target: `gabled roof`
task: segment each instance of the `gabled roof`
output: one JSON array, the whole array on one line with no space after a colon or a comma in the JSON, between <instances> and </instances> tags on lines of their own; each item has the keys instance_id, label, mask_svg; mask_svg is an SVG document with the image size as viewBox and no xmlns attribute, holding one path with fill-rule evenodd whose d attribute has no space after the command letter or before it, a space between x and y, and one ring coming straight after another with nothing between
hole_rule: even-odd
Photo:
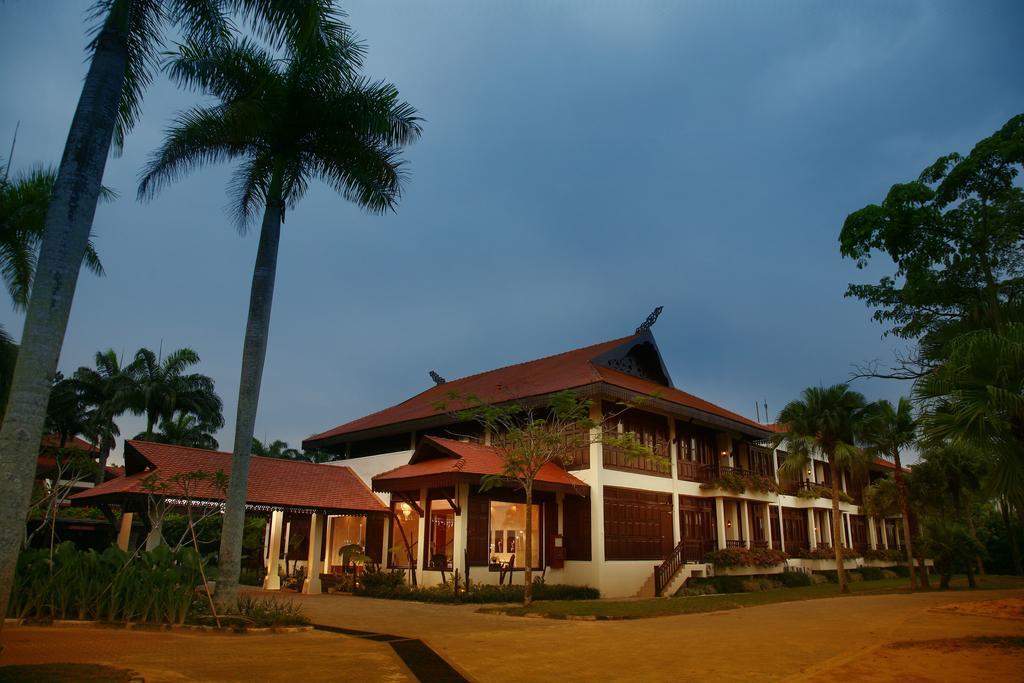
<instances>
[{"instance_id":1,"label":"gabled roof","mask_svg":"<svg viewBox=\"0 0 1024 683\"><path fill-rule=\"evenodd\" d=\"M246 504L273 508L312 509L340 512L385 513L387 509L354 472L347 466L324 465L255 456L251 456ZM126 496L146 496L150 494L142 482L154 474L164 482L174 476L199 471L213 473L220 471L230 475L232 454L180 446L130 440L125 442L126 475L109 481L71 497L74 504L86 505L104 502L120 503ZM218 501L223 500L223 494L210 483L200 482L191 496L195 499ZM177 492L172 490L167 493L172 496Z\"/></svg>"},{"instance_id":2,"label":"gabled roof","mask_svg":"<svg viewBox=\"0 0 1024 683\"><path fill-rule=\"evenodd\" d=\"M381 492L395 492L425 488L450 486L462 482L478 483L483 476L501 475L503 471L503 460L497 449L487 445L458 441L439 437L427 436L420 443L407 464L374 476L372 480L373 490ZM546 463L535 478L535 489L551 491L565 491L583 495L590 490L588 485L554 463Z\"/></svg>"},{"instance_id":3,"label":"gabled roof","mask_svg":"<svg viewBox=\"0 0 1024 683\"><path fill-rule=\"evenodd\" d=\"M606 385L634 394L657 395L659 400L694 411L696 417L728 422L731 426L762 434L766 431L764 426L735 413L673 387L662 362L652 335L647 331L555 355L504 367L436 385L399 404L311 436L302 443L306 449L324 448L340 442L380 435L384 428L432 420L439 423L447 416L436 407L439 402L449 402L451 392L462 396L473 395L488 403L495 403L539 397L565 390ZM621 359L641 348L648 349L646 356L651 367L650 379L627 373L628 363L615 363L615 355Z\"/></svg>"}]
</instances>

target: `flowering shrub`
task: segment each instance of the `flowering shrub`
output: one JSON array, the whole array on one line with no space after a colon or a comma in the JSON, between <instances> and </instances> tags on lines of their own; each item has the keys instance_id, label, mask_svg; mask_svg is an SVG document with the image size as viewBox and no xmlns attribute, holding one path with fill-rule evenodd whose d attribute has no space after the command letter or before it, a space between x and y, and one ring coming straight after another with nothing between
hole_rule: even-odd
<instances>
[{"instance_id":1,"label":"flowering shrub","mask_svg":"<svg viewBox=\"0 0 1024 683\"><path fill-rule=\"evenodd\" d=\"M812 487L800 489L796 494L797 497L807 499L820 498L831 499L832 495L831 489L823 486L812 485ZM844 503L853 504L854 502L853 498L845 492L839 490L838 495L839 500Z\"/></svg>"},{"instance_id":2,"label":"flowering shrub","mask_svg":"<svg viewBox=\"0 0 1024 683\"><path fill-rule=\"evenodd\" d=\"M732 472L724 472L718 478L701 484L701 489L709 489L716 488L740 494L746 491L746 483L744 478Z\"/></svg>"},{"instance_id":3,"label":"flowering shrub","mask_svg":"<svg viewBox=\"0 0 1024 683\"><path fill-rule=\"evenodd\" d=\"M786 554L776 549L758 548L753 549L741 548L728 548L709 552L704 558L705 562L723 568L747 566L768 567L773 567L784 562L787 558Z\"/></svg>"},{"instance_id":4,"label":"flowering shrub","mask_svg":"<svg viewBox=\"0 0 1024 683\"><path fill-rule=\"evenodd\" d=\"M773 478L767 476L754 474L748 475L740 475L733 472L724 472L717 478L699 485L703 489L719 489L739 494L749 490L762 493L776 493L780 490Z\"/></svg>"}]
</instances>

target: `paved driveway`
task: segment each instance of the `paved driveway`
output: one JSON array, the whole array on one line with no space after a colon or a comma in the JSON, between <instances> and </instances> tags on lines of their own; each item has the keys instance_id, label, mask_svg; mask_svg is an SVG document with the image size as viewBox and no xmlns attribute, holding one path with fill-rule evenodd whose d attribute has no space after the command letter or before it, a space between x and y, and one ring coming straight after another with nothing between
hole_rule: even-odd
<instances>
[{"instance_id":1,"label":"paved driveway","mask_svg":"<svg viewBox=\"0 0 1024 683\"><path fill-rule=\"evenodd\" d=\"M313 622L422 639L469 678L479 681L603 680L607 681L710 680L770 680L827 678L829 670L839 675L853 664L881 658L883 646L894 641L944 639L975 635L1024 635L1024 621L929 611L935 607L951 603L1024 596L1023 590L864 596L785 603L721 612L613 622L564 621L478 614L475 606L449 606L333 595L303 596L281 595L300 600ZM1017 649L1004 655L1014 658L1024 652Z\"/></svg>"}]
</instances>

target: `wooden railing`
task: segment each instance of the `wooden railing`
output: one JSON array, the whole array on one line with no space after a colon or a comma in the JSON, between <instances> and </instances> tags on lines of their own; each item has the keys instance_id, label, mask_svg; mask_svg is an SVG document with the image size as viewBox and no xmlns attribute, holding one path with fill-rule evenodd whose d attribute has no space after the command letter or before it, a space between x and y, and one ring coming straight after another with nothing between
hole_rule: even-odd
<instances>
[{"instance_id":1,"label":"wooden railing","mask_svg":"<svg viewBox=\"0 0 1024 683\"><path fill-rule=\"evenodd\" d=\"M726 548L746 548L746 542L742 540L734 540L726 539Z\"/></svg>"},{"instance_id":2,"label":"wooden railing","mask_svg":"<svg viewBox=\"0 0 1024 683\"><path fill-rule=\"evenodd\" d=\"M681 459L677 459L677 475L679 479L691 481L701 482L709 480L708 473L708 466L698 462Z\"/></svg>"},{"instance_id":3,"label":"wooden railing","mask_svg":"<svg viewBox=\"0 0 1024 683\"><path fill-rule=\"evenodd\" d=\"M756 540L752 542L752 548L768 549L768 540Z\"/></svg>"},{"instance_id":4,"label":"wooden railing","mask_svg":"<svg viewBox=\"0 0 1024 683\"><path fill-rule=\"evenodd\" d=\"M655 585L655 597L661 597L661 593L668 584L685 563L685 552L687 541L684 540L675 546L668 556L660 565L656 566L654 571Z\"/></svg>"}]
</instances>

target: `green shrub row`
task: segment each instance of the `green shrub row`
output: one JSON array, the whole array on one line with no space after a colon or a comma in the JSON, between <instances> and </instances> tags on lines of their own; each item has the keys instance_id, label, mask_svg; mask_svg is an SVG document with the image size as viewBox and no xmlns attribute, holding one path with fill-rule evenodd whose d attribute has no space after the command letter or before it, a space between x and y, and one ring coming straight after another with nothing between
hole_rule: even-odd
<instances>
[{"instance_id":1,"label":"green shrub row","mask_svg":"<svg viewBox=\"0 0 1024 683\"><path fill-rule=\"evenodd\" d=\"M877 549L869 549L864 552L864 559L868 560L883 561L898 563L906 560L906 556L903 551L896 549L890 549L881 548Z\"/></svg>"},{"instance_id":2,"label":"green shrub row","mask_svg":"<svg viewBox=\"0 0 1024 683\"><path fill-rule=\"evenodd\" d=\"M792 556L799 559L822 560L835 560L835 555L834 550L830 548L816 548L812 549L800 549L794 552ZM853 560L861 557L861 553L853 549L844 547L842 550L842 555L845 560Z\"/></svg>"},{"instance_id":3,"label":"green shrub row","mask_svg":"<svg viewBox=\"0 0 1024 683\"><path fill-rule=\"evenodd\" d=\"M152 551L132 556L112 545L101 553L92 550L79 550L69 541L56 546L51 561L49 549L27 549L19 556L8 616L19 618L82 619L112 621L133 621L180 624L185 622L192 608L196 585L201 583L200 564L203 560L193 549L183 548L175 552L162 545Z\"/></svg>"},{"instance_id":4,"label":"green shrub row","mask_svg":"<svg viewBox=\"0 0 1024 683\"><path fill-rule=\"evenodd\" d=\"M831 488L817 485L813 485L808 488L802 488L795 493L796 497L807 499L822 498L831 500L832 494ZM839 490L838 495L839 501L850 504L854 503L853 498L845 492Z\"/></svg>"},{"instance_id":5,"label":"green shrub row","mask_svg":"<svg viewBox=\"0 0 1024 683\"><path fill-rule=\"evenodd\" d=\"M700 484L701 489L719 489L739 494L743 493L748 490L763 493L779 493L779 487L776 481L771 477L756 474L740 475L733 472L724 472L714 479Z\"/></svg>"},{"instance_id":6,"label":"green shrub row","mask_svg":"<svg viewBox=\"0 0 1024 683\"><path fill-rule=\"evenodd\" d=\"M369 572L363 575L361 586L355 589L354 594L367 597L439 603L503 603L522 602L524 585L511 585L499 586L471 582L468 591L461 585L456 589L451 582L431 587L412 587L407 585L405 572L401 570ZM598 590L589 586L576 585L548 584L536 578L533 585L533 600L577 600L596 599L601 596Z\"/></svg>"}]
</instances>

